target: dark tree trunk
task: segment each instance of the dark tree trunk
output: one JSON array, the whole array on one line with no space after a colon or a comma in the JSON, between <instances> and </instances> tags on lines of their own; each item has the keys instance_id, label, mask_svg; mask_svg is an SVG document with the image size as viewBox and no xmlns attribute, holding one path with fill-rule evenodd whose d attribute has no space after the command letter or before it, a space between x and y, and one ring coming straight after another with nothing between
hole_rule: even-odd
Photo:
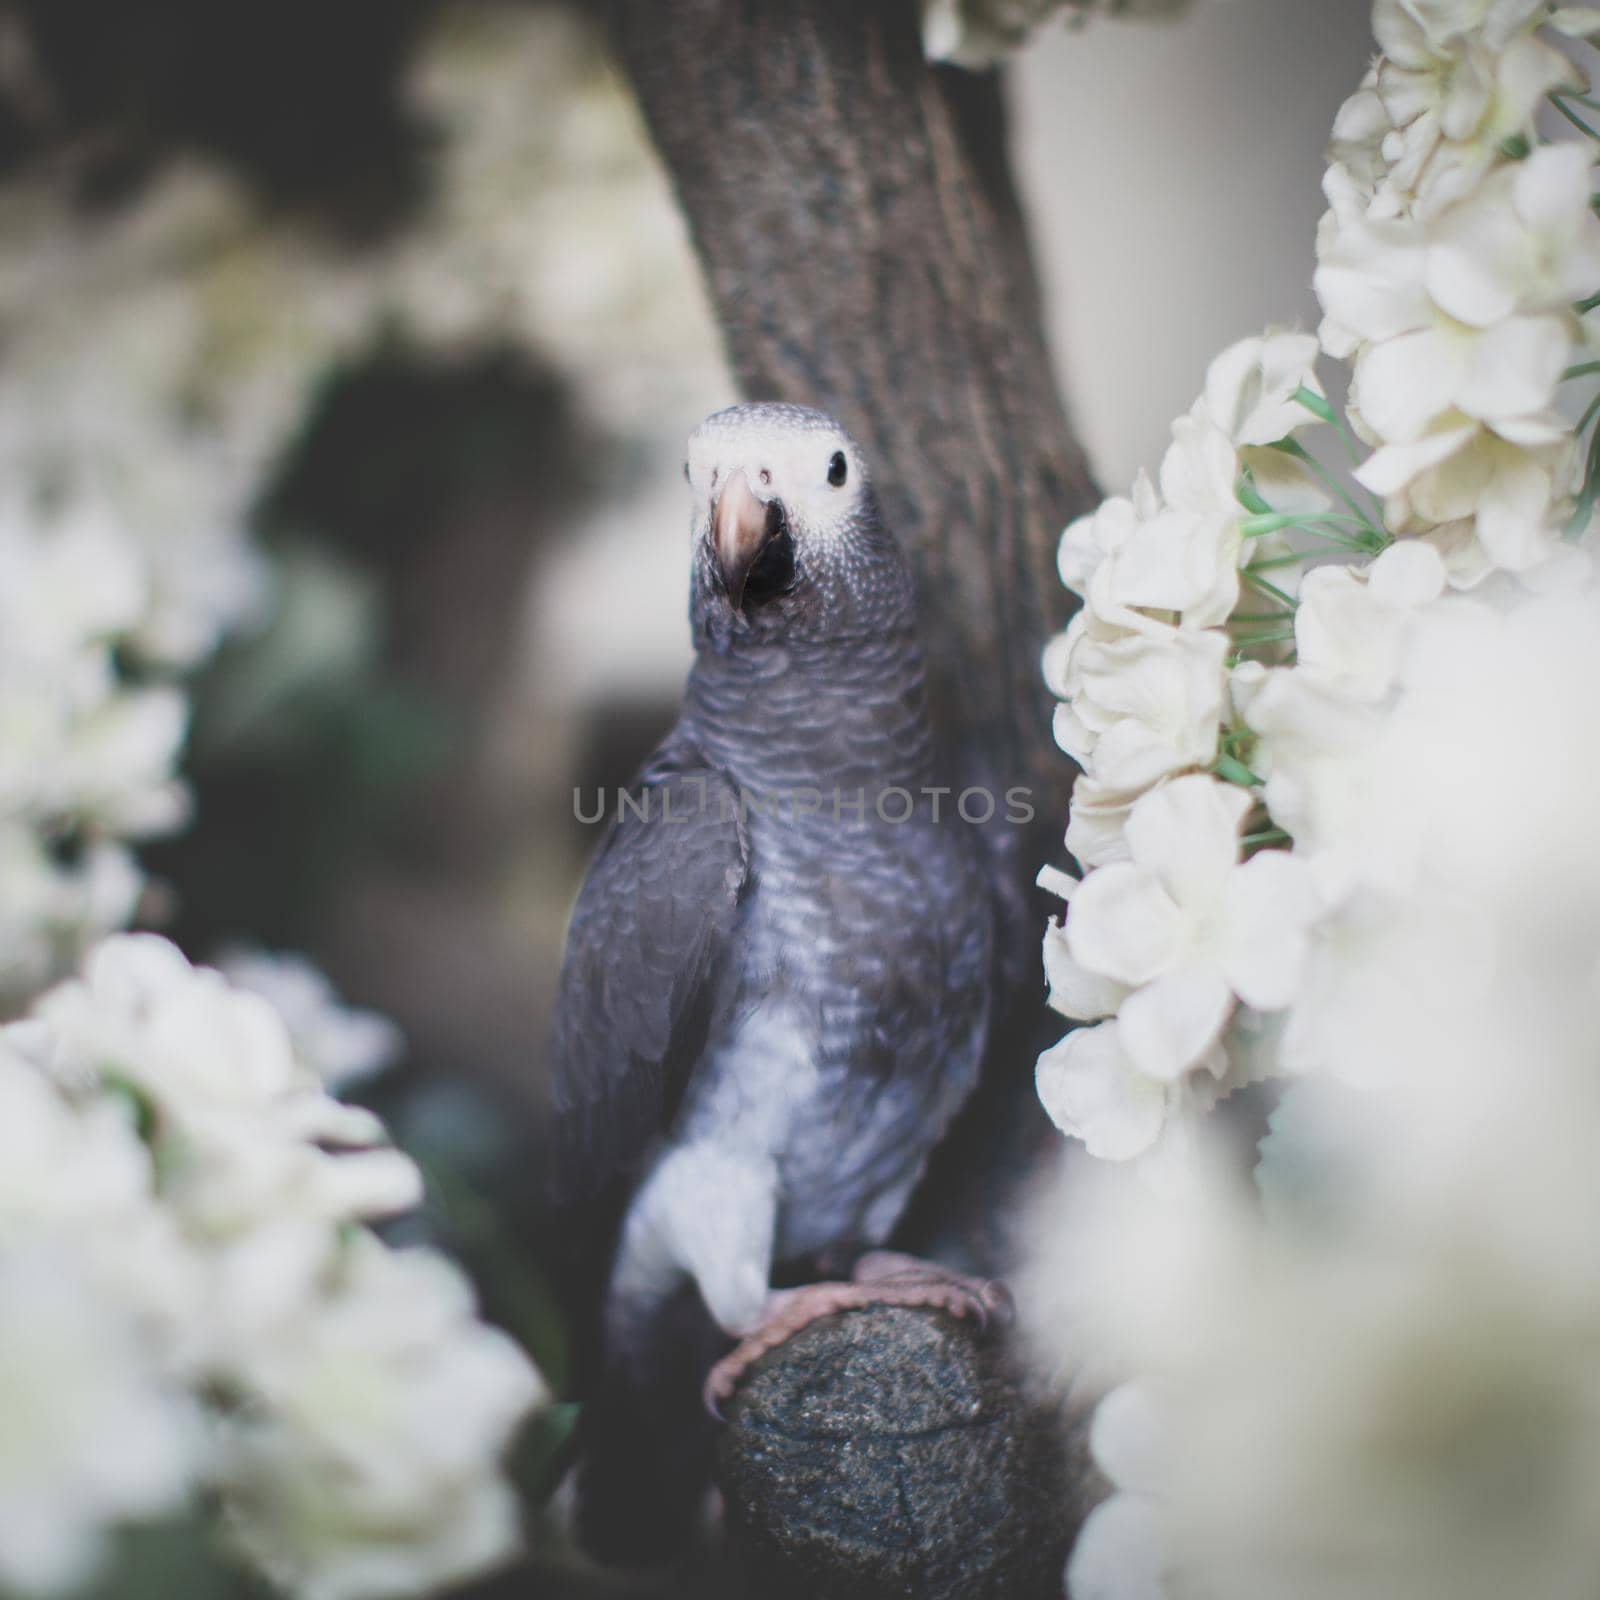
<instances>
[{"instance_id":1,"label":"dark tree trunk","mask_svg":"<svg viewBox=\"0 0 1600 1600\"><path fill-rule=\"evenodd\" d=\"M934 696L967 778L1032 784L1051 827L1063 817L1067 767L1051 748L1038 653L1070 609L1053 564L1060 528L1094 496L1087 469L1055 389L1042 329L1038 291L1007 161L997 78L927 66L913 0L628 0L615 7L615 38L689 220L738 382L747 396L809 404L836 414L870 452L888 515L917 569Z\"/></svg>"}]
</instances>

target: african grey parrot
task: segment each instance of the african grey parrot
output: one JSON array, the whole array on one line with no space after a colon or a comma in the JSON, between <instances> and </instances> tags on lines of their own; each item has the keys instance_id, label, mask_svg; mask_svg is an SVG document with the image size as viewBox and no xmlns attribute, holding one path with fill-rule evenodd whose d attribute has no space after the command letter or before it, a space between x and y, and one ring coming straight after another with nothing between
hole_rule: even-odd
<instances>
[{"instance_id":1,"label":"african grey parrot","mask_svg":"<svg viewBox=\"0 0 1600 1600\"><path fill-rule=\"evenodd\" d=\"M554 1138L568 1192L588 1195L620 1180L622 1206L600 1323L602 1373L585 1409L578 1527L598 1554L642 1560L664 1552L704 1488L702 1382L713 1407L751 1359L818 1315L874 1301L931 1304L982 1315L1003 1301L1000 1288L882 1251L930 1154L977 1081L991 991L991 909L978 840L939 781L909 569L882 517L862 451L829 416L790 405L749 403L714 414L691 435L685 472L694 498L691 619L697 654L681 715L614 816L576 901L560 981L553 1046ZM855 1267L850 1282L813 1281Z\"/></svg>"}]
</instances>

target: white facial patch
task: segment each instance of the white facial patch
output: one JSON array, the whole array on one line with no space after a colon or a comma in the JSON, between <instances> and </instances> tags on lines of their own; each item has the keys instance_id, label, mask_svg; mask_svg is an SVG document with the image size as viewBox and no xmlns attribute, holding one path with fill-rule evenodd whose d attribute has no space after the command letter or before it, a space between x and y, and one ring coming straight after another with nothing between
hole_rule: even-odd
<instances>
[{"instance_id":1,"label":"white facial patch","mask_svg":"<svg viewBox=\"0 0 1600 1600\"><path fill-rule=\"evenodd\" d=\"M851 439L825 415L794 406L760 403L730 408L711 416L695 430L688 440L687 469L699 512L704 512L733 473L742 471L751 490L761 502L779 498L801 536L818 548L846 539L858 510L858 497L866 482L866 470Z\"/></svg>"}]
</instances>

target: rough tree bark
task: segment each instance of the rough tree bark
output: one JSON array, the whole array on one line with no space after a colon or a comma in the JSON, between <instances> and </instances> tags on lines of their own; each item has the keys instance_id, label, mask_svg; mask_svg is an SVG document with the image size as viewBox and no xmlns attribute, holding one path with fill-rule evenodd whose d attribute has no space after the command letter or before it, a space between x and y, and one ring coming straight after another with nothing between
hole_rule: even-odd
<instances>
[{"instance_id":1,"label":"rough tree bark","mask_svg":"<svg viewBox=\"0 0 1600 1600\"><path fill-rule=\"evenodd\" d=\"M685 210L739 385L746 397L783 399L832 411L863 442L874 465L887 515L916 567L935 710L961 782L1031 788L1039 826L996 830L997 866L1015 908L1005 929L1025 976L993 1037L1013 1106L1040 1044L1039 919L1021 908L1038 860L1058 846L1069 772L1052 748L1039 652L1071 610L1053 568L1059 529L1095 498L1084 456L1072 434L1049 367L1037 285L1008 163L998 79L926 64L913 0L614 0L615 42ZM990 1593L980 1570L941 1575L909 1558L903 1537L858 1514L863 1440L938 1436L950 1398L924 1377L905 1388L885 1379L898 1359L925 1369L930 1348L954 1371L983 1363L966 1328L872 1311L818 1326L765 1359L736 1412L720 1458L723 1488L752 1549L790 1565L802 1591L840 1595ZM960 1497L962 1460L973 1473L971 1503L982 1504L983 1451L897 1452L894 1471L908 1525L933 1526ZM993 1592L1016 1593L1018 1542L1057 1552L1071 1531L1065 1493L991 1539ZM972 1422L1020 1438L1018 1460L1037 1458L1028 1432L1050 1426L1000 1379L974 1388ZM1016 1167L1017 1133L1002 1107L969 1118L969 1144ZM945 1194L996 1187L947 1159L931 1185ZM799 1537L789 1542L779 1502L810 1507ZM804 1440L795 1467L774 1439ZM824 1394L808 1379L819 1370L837 1375Z\"/></svg>"}]
</instances>

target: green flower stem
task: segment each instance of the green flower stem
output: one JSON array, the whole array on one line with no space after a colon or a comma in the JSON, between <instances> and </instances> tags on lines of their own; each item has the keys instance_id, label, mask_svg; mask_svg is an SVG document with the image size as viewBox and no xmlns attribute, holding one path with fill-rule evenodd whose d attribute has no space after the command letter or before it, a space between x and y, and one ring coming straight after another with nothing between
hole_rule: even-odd
<instances>
[{"instance_id":1,"label":"green flower stem","mask_svg":"<svg viewBox=\"0 0 1600 1600\"><path fill-rule=\"evenodd\" d=\"M1292 842L1291 835L1280 827L1270 827L1265 829L1243 835L1240 842L1243 847L1247 848L1268 846Z\"/></svg>"},{"instance_id":2,"label":"green flower stem","mask_svg":"<svg viewBox=\"0 0 1600 1600\"><path fill-rule=\"evenodd\" d=\"M1360 450L1345 418L1332 407L1331 403L1302 385L1291 397L1314 415L1335 429L1352 463L1359 462Z\"/></svg>"},{"instance_id":3,"label":"green flower stem","mask_svg":"<svg viewBox=\"0 0 1600 1600\"><path fill-rule=\"evenodd\" d=\"M1217 776L1228 782L1249 787L1263 787L1266 781L1235 758L1226 754L1217 756L1213 769Z\"/></svg>"},{"instance_id":4,"label":"green flower stem","mask_svg":"<svg viewBox=\"0 0 1600 1600\"><path fill-rule=\"evenodd\" d=\"M1584 482L1571 519L1564 531L1564 538L1569 542L1576 542L1586 530L1597 499L1600 495L1600 430L1597 430L1589 446Z\"/></svg>"},{"instance_id":5,"label":"green flower stem","mask_svg":"<svg viewBox=\"0 0 1600 1600\"><path fill-rule=\"evenodd\" d=\"M1245 583L1257 591L1278 601L1292 611L1297 609L1299 601L1267 580L1259 576L1252 568L1247 567L1241 570L1241 576Z\"/></svg>"},{"instance_id":6,"label":"green flower stem","mask_svg":"<svg viewBox=\"0 0 1600 1600\"><path fill-rule=\"evenodd\" d=\"M1276 557L1256 559L1240 570L1246 574L1252 572L1299 565L1306 559L1304 553L1294 552Z\"/></svg>"},{"instance_id":7,"label":"green flower stem","mask_svg":"<svg viewBox=\"0 0 1600 1600\"><path fill-rule=\"evenodd\" d=\"M1300 460L1344 503L1360 522L1363 527L1387 544L1388 538L1371 520L1364 509L1333 476L1322 463L1295 440L1287 439L1271 447ZM1381 507L1378 513L1381 521Z\"/></svg>"},{"instance_id":8,"label":"green flower stem","mask_svg":"<svg viewBox=\"0 0 1600 1600\"><path fill-rule=\"evenodd\" d=\"M1600 372L1600 361L1589 361L1568 367L1561 375L1561 381L1565 382L1580 377Z\"/></svg>"},{"instance_id":9,"label":"green flower stem","mask_svg":"<svg viewBox=\"0 0 1600 1600\"><path fill-rule=\"evenodd\" d=\"M1271 514L1271 508L1255 489L1253 482L1247 470L1236 487L1236 496L1245 509L1257 515Z\"/></svg>"},{"instance_id":10,"label":"green flower stem","mask_svg":"<svg viewBox=\"0 0 1600 1600\"><path fill-rule=\"evenodd\" d=\"M1318 394L1305 385L1300 385L1291 397L1296 402L1326 424L1339 426L1340 422L1331 405L1324 396Z\"/></svg>"},{"instance_id":11,"label":"green flower stem","mask_svg":"<svg viewBox=\"0 0 1600 1600\"><path fill-rule=\"evenodd\" d=\"M1376 553L1373 532L1367 532L1353 538L1348 536L1333 533L1309 526L1303 526L1301 531L1310 537L1316 538L1353 553L1362 554Z\"/></svg>"},{"instance_id":12,"label":"green flower stem","mask_svg":"<svg viewBox=\"0 0 1600 1600\"><path fill-rule=\"evenodd\" d=\"M1589 425L1600 411L1600 392L1591 400L1575 427L1574 432L1581 436L1587 429Z\"/></svg>"},{"instance_id":13,"label":"green flower stem","mask_svg":"<svg viewBox=\"0 0 1600 1600\"><path fill-rule=\"evenodd\" d=\"M1262 537L1294 525L1297 519L1294 513L1268 512L1245 518L1240 525L1241 534L1246 539Z\"/></svg>"},{"instance_id":14,"label":"green flower stem","mask_svg":"<svg viewBox=\"0 0 1600 1600\"><path fill-rule=\"evenodd\" d=\"M1352 526L1369 533L1375 531L1365 519L1340 513L1328 512L1309 513L1291 512L1277 512L1269 510L1265 513L1252 516L1241 521L1240 528L1245 538L1257 538L1292 527L1310 528L1313 524L1327 524L1337 526Z\"/></svg>"},{"instance_id":15,"label":"green flower stem","mask_svg":"<svg viewBox=\"0 0 1600 1600\"><path fill-rule=\"evenodd\" d=\"M1553 94L1549 98L1552 105L1565 119L1591 139L1600 142L1600 134L1567 105L1562 96Z\"/></svg>"}]
</instances>

